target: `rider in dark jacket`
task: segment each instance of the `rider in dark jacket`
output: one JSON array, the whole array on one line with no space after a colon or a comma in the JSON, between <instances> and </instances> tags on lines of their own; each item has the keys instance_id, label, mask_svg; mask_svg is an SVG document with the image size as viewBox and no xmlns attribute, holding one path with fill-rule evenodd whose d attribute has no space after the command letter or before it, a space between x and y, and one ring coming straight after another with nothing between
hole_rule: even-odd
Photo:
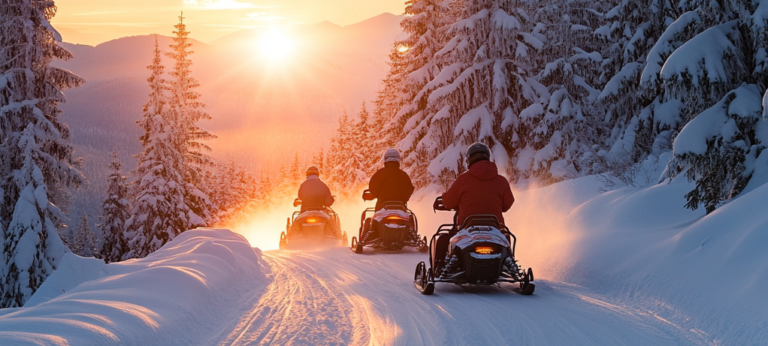
<instances>
[{"instance_id":1,"label":"rider in dark jacket","mask_svg":"<svg viewBox=\"0 0 768 346\"><path fill-rule=\"evenodd\" d=\"M408 174L400 169L400 153L395 149L389 149L385 152L384 159L384 168L379 169L372 177L369 184L369 189L372 197L377 199L375 210L377 211L383 208L385 202L400 202L406 205L414 191L414 187Z\"/></svg>"},{"instance_id":2,"label":"rider in dark jacket","mask_svg":"<svg viewBox=\"0 0 768 346\"><path fill-rule=\"evenodd\" d=\"M388 149L384 155L384 168L378 170L371 179L369 185L370 197L377 199L375 211L383 209L387 202L400 202L406 205L414 191L414 187L407 173L400 169L400 153L395 149ZM371 230L363 236L364 242L379 237L378 231L379 227L378 223L372 219L366 219L367 224L366 228ZM410 232L415 233L415 229L410 229Z\"/></svg>"}]
</instances>

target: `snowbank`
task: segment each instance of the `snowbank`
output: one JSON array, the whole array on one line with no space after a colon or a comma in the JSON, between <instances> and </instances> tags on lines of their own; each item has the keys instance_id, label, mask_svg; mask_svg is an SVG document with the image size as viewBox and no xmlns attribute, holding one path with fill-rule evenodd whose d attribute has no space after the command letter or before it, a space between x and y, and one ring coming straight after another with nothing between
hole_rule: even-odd
<instances>
[{"instance_id":1,"label":"snowbank","mask_svg":"<svg viewBox=\"0 0 768 346\"><path fill-rule=\"evenodd\" d=\"M0 345L97 345L110 344L133 345L180 345L205 344L205 337L212 335L229 319L232 309L244 295L258 294L268 283L260 251L251 247L243 237L227 230L204 229L185 232L146 258L105 265L100 260L86 259L71 255L65 257L60 267L44 284L24 308L12 310L0 317Z\"/></svg>"},{"instance_id":2,"label":"snowbank","mask_svg":"<svg viewBox=\"0 0 768 346\"><path fill-rule=\"evenodd\" d=\"M765 293L768 286L768 221L765 202L768 198L768 184L757 187L706 216L703 210L693 211L684 208L685 194L694 186L681 176L670 182L643 188L622 188L600 193L597 188L603 184L595 176L565 182L544 188L521 192L518 196L518 203L534 202L528 208L551 207L538 196L548 195L574 201L579 206L571 211L561 209L569 221L568 241L562 244L564 251L550 251L567 269L559 279L588 288L595 292L643 309L653 316L682 331L690 331L699 336L698 342L732 344L760 344L768 340L768 297ZM525 241L535 247L549 237L563 238L563 230L543 227L534 231L520 229L521 261L535 254L526 253ZM518 218L527 219L523 213Z\"/></svg>"}]
</instances>

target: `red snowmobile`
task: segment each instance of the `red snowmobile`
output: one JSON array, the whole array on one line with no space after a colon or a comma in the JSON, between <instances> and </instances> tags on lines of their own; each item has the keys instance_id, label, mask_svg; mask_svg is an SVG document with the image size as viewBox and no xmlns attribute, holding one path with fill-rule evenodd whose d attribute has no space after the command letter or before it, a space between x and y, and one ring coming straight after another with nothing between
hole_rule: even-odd
<instances>
[{"instance_id":1,"label":"red snowmobile","mask_svg":"<svg viewBox=\"0 0 768 346\"><path fill-rule=\"evenodd\" d=\"M495 285L503 282L520 284L520 294L531 295L535 289L533 272L531 267L524 271L515 258L516 237L493 215L470 215L460 227L456 224L457 212L454 216L454 223L441 225L430 241L429 248L429 269L423 261L417 264L414 276L414 284L422 294L431 295L434 291L435 282L477 285ZM442 197L437 197L435 210L450 211L442 202Z\"/></svg>"}]
</instances>

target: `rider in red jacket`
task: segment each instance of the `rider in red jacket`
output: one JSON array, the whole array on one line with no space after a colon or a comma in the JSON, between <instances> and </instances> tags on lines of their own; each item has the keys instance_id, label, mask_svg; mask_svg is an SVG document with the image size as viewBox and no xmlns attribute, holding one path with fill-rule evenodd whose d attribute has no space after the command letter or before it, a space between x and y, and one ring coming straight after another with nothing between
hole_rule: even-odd
<instances>
[{"instance_id":1,"label":"rider in red jacket","mask_svg":"<svg viewBox=\"0 0 768 346\"><path fill-rule=\"evenodd\" d=\"M442 195L443 203L449 209L458 209L458 216L457 225L462 225L467 217L473 215L488 214L496 216L501 224L505 224L502 213L508 211L514 202L514 198L509 183L506 178L498 174L497 166L490 159L491 153L489 147L481 143L475 143L468 148L466 154L469 170L461 174L447 191Z\"/></svg>"}]
</instances>

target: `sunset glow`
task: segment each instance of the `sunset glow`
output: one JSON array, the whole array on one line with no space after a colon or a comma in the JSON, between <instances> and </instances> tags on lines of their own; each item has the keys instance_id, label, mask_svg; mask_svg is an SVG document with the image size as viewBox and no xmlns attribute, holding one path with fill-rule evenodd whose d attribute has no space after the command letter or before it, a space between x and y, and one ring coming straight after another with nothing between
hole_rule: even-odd
<instances>
[{"instance_id":1,"label":"sunset glow","mask_svg":"<svg viewBox=\"0 0 768 346\"><path fill-rule=\"evenodd\" d=\"M65 42L94 45L122 37L135 35L162 34L167 32L167 22L175 19L180 11L184 11L188 16L187 24L192 38L208 43L242 29L269 27L276 24L283 26L294 26L311 25L326 21L343 26L353 24L386 12L399 15L403 13L403 0L360 1L354 0L338 0L331 2L308 0L147 0L121 1L73 0L60 0L56 2L58 9L53 24L62 35Z\"/></svg>"},{"instance_id":2,"label":"sunset glow","mask_svg":"<svg viewBox=\"0 0 768 346\"><path fill-rule=\"evenodd\" d=\"M284 61L292 56L295 50L296 42L283 30L277 28L273 28L263 33L258 43L258 49L263 57L272 61Z\"/></svg>"}]
</instances>

